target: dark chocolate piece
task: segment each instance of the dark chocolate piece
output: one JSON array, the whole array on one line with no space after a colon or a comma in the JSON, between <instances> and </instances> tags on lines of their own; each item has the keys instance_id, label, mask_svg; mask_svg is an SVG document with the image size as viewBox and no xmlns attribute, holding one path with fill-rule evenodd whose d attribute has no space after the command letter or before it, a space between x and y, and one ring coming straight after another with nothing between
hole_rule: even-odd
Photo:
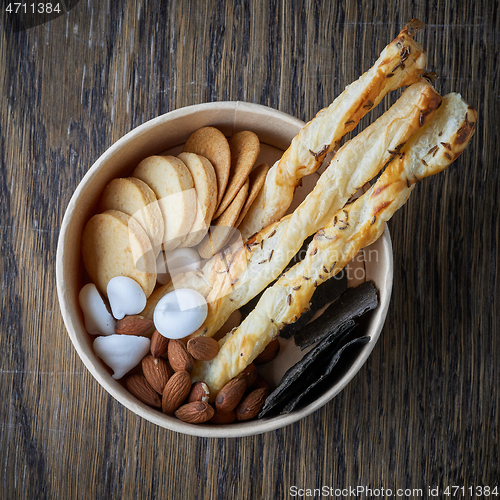
<instances>
[{"instance_id":1,"label":"dark chocolate piece","mask_svg":"<svg viewBox=\"0 0 500 500\"><path fill-rule=\"evenodd\" d=\"M283 414L289 413L294 410L306 395L322 382L327 377L332 374L333 370L337 365L343 353L351 347L356 346L364 345L370 341L370 336L365 336L351 340L337 350L330 354L330 359L326 367L323 369L321 374L309 382L305 388L296 394L284 407L281 412Z\"/></svg>"},{"instance_id":2,"label":"dark chocolate piece","mask_svg":"<svg viewBox=\"0 0 500 500\"><path fill-rule=\"evenodd\" d=\"M312 322L307 325L295 334L295 344L303 350L307 347L327 337L333 336L334 337L338 336L342 330L344 324L352 320L377 307L378 303L378 292L372 281L368 281L354 288L349 288L334 302L324 311L322 315Z\"/></svg>"},{"instance_id":3,"label":"dark chocolate piece","mask_svg":"<svg viewBox=\"0 0 500 500\"><path fill-rule=\"evenodd\" d=\"M335 336L326 337L307 353L303 357L303 358L290 368L287 371L283 376L278 386L268 397L259 415L260 419L272 410L276 411L282 407L289 399L299 391L301 387L305 386L312 380L319 376L318 370L324 365L324 361L330 356L332 351L338 350L340 344L353 329L355 325L354 321L350 321L343 324L343 333L334 337Z\"/></svg>"}]
</instances>

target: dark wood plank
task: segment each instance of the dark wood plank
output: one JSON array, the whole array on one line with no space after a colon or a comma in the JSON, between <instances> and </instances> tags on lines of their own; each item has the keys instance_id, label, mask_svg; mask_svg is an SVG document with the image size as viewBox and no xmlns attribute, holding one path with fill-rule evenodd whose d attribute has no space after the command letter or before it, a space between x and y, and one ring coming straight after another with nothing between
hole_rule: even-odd
<instances>
[{"instance_id":1,"label":"dark wood plank","mask_svg":"<svg viewBox=\"0 0 500 500\"><path fill-rule=\"evenodd\" d=\"M4 14L0 31L0 199L1 297L0 378L1 498L288 498L293 485L305 488L367 486L374 488L499 485L499 291L499 119L500 22L498 4L493 0L472 2L447 0L410 2L248 1L119 1L80 2L69 14L24 32L10 33ZM142 420L113 400L90 376L71 345L60 316L55 289L55 254L60 223L71 194L92 163L117 139L142 122L178 107L209 101L240 100L265 104L308 121L374 62L378 54L411 17L420 17L428 26L416 37L428 50L429 68L440 75L435 85L442 94L456 90L479 111L480 120L473 140L460 159L446 172L419 185L406 206L390 221L395 263L394 292L384 331L371 357L349 386L328 405L299 423L264 435L233 440L193 438L166 431ZM396 98L396 94L362 123L367 124Z\"/></svg>"}]
</instances>

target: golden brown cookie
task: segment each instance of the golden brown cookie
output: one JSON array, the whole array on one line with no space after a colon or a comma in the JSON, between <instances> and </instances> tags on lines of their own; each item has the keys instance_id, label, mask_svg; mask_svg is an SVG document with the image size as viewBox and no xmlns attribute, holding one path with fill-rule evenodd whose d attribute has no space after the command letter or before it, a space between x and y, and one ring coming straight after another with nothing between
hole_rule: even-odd
<instances>
[{"instance_id":1,"label":"golden brown cookie","mask_svg":"<svg viewBox=\"0 0 500 500\"><path fill-rule=\"evenodd\" d=\"M85 268L89 276L100 292L106 295L108 282L115 276L124 276L134 279L142 288L147 298L152 292L156 282L156 261L150 241L146 233L135 219L124 213L112 209L103 213L95 215L87 222L82 235L82 255Z\"/></svg>"},{"instance_id":2,"label":"golden brown cookie","mask_svg":"<svg viewBox=\"0 0 500 500\"><path fill-rule=\"evenodd\" d=\"M101 197L99 208L99 212L104 212L108 210L116 210L134 217L148 235L156 255L161 251L161 245L163 238L164 226L163 219L160 208L155 195L151 188L145 182L136 178L130 177L128 178L118 178L111 181L106 187Z\"/></svg>"},{"instance_id":3,"label":"golden brown cookie","mask_svg":"<svg viewBox=\"0 0 500 500\"><path fill-rule=\"evenodd\" d=\"M225 192L214 216L215 219L220 216L229 205L246 181L251 171L260 152L260 142L258 136L254 133L250 131L242 131L235 134L228 139L231 153L231 168L229 180Z\"/></svg>"},{"instance_id":4,"label":"golden brown cookie","mask_svg":"<svg viewBox=\"0 0 500 500\"><path fill-rule=\"evenodd\" d=\"M165 251L173 250L177 247L189 232L195 219L196 211L196 195L193 178L188 168L181 160L172 156L150 156L142 161L133 172L133 176L142 180L152 189L158 200L164 221L163 247Z\"/></svg>"},{"instance_id":5,"label":"golden brown cookie","mask_svg":"<svg viewBox=\"0 0 500 500\"><path fill-rule=\"evenodd\" d=\"M235 227L238 227L241 223L246 214L262 188L265 182L266 176L270 168L268 164L264 163L258 166L250 172L249 181L249 193L244 205L241 210L239 217L235 224Z\"/></svg>"},{"instance_id":6,"label":"golden brown cookie","mask_svg":"<svg viewBox=\"0 0 500 500\"><path fill-rule=\"evenodd\" d=\"M218 206L224 194L229 179L231 164L231 154L229 144L223 133L214 127L203 127L194 132L189 138L183 148L183 152L189 152L198 154L208 159L214 167L217 179L217 206Z\"/></svg>"},{"instance_id":7,"label":"golden brown cookie","mask_svg":"<svg viewBox=\"0 0 500 500\"><path fill-rule=\"evenodd\" d=\"M249 185L248 177L245 183L231 203L218 219L212 222L210 230L198 247L198 252L202 258L208 258L220 251L226 242L234 232L234 225L237 220L248 195Z\"/></svg>"},{"instance_id":8,"label":"golden brown cookie","mask_svg":"<svg viewBox=\"0 0 500 500\"><path fill-rule=\"evenodd\" d=\"M181 243L179 247L189 247L196 246L203 238L208 230L216 208L217 200L217 180L214 168L208 159L194 153L183 152L177 156L189 169L193 178L196 195L196 216L191 229L189 233Z\"/></svg>"}]
</instances>

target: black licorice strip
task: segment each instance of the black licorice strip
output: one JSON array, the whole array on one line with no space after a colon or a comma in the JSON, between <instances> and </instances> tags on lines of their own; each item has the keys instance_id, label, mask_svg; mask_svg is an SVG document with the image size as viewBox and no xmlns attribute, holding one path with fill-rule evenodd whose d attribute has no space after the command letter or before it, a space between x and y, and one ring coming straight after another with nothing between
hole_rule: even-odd
<instances>
[{"instance_id":1,"label":"black licorice strip","mask_svg":"<svg viewBox=\"0 0 500 500\"><path fill-rule=\"evenodd\" d=\"M329 357L330 353L338 349L339 345L355 327L354 320L343 324L343 333L334 337L326 337L307 353L303 357L303 358L285 372L277 388L268 396L264 405L258 416L260 419L272 410L276 411L305 385L309 382L311 378L316 378L325 358Z\"/></svg>"},{"instance_id":2,"label":"black licorice strip","mask_svg":"<svg viewBox=\"0 0 500 500\"><path fill-rule=\"evenodd\" d=\"M346 342L355 325L355 319L378 305L378 293L372 282L368 282L347 290L319 318L295 335L295 342L300 337L304 329L311 330L306 339L309 343L318 343L298 362L285 373L278 386L267 398L265 404L258 417L261 418L270 413L292 411L310 391L309 387L315 387L331 373L347 346L359 345L369 341L369 337L357 337L364 340L352 339Z\"/></svg>"},{"instance_id":3,"label":"black licorice strip","mask_svg":"<svg viewBox=\"0 0 500 500\"><path fill-rule=\"evenodd\" d=\"M325 378L332 374L333 370L337 365L343 353L351 347L364 345L370 341L370 336L365 336L363 337L355 338L342 346L331 354L330 360L322 373L309 382L305 388L296 394L297 395L288 401L288 402L281 411L282 414L287 414L294 410L306 395L322 382Z\"/></svg>"},{"instance_id":4,"label":"black licorice strip","mask_svg":"<svg viewBox=\"0 0 500 500\"><path fill-rule=\"evenodd\" d=\"M279 333L280 337L287 339L289 338L306 325L311 320L318 308L314 307L315 303L310 303L310 308L302 314L295 322L285 326Z\"/></svg>"},{"instance_id":5,"label":"black licorice strip","mask_svg":"<svg viewBox=\"0 0 500 500\"><path fill-rule=\"evenodd\" d=\"M280 331L280 336L284 338L289 338L297 332L304 328L318 310L337 299L347 288L347 276L343 269L338 274L324 282L316 288L311 301L309 310L305 311L298 319L297 321L286 326Z\"/></svg>"},{"instance_id":6,"label":"black licorice strip","mask_svg":"<svg viewBox=\"0 0 500 500\"><path fill-rule=\"evenodd\" d=\"M296 333L294 338L295 342L302 350L317 342L330 336L337 336L342 329L342 325L349 321L359 317L368 311L377 307L378 303L378 292L372 281L368 281L354 288L349 288L334 302L324 311L322 315Z\"/></svg>"}]
</instances>

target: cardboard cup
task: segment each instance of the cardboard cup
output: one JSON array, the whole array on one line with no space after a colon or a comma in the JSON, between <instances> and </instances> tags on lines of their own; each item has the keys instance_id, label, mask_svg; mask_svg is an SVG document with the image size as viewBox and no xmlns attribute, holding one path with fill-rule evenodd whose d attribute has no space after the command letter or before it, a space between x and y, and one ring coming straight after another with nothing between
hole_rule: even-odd
<instances>
[{"instance_id":1,"label":"cardboard cup","mask_svg":"<svg viewBox=\"0 0 500 500\"><path fill-rule=\"evenodd\" d=\"M364 267L366 280L374 280L380 295L380 304L370 317L365 332L371 339L348 364L343 374L329 390L309 405L290 414L227 425L196 425L188 424L141 403L118 381L112 378L109 370L95 354L92 347L93 337L86 332L78 300L78 293L86 281L80 251L81 235L85 224L96 211L99 199L106 185L114 178L129 176L137 164L148 156L166 151L180 152L183 144L192 132L201 127L210 125L217 127L227 136L242 130L252 130L259 136L262 146L257 164L266 161L271 165L277 160L303 126L303 122L284 113L259 105L240 102L216 102L185 107L153 119L134 129L110 147L93 165L78 186L69 203L62 224L58 243L56 272L58 296L63 318L71 340L78 354L95 379L111 395L134 413L162 427L189 435L205 437L238 437L257 434L283 427L302 419L324 405L343 389L359 370L370 354L383 327L391 295L393 274L392 248L388 228L379 240L363 252L364 257L350 266L355 280L355 268ZM290 339L282 344L282 353L275 361L274 371L269 376L277 378L302 355ZM313 183L314 176L297 191L297 196L302 199Z\"/></svg>"}]
</instances>

